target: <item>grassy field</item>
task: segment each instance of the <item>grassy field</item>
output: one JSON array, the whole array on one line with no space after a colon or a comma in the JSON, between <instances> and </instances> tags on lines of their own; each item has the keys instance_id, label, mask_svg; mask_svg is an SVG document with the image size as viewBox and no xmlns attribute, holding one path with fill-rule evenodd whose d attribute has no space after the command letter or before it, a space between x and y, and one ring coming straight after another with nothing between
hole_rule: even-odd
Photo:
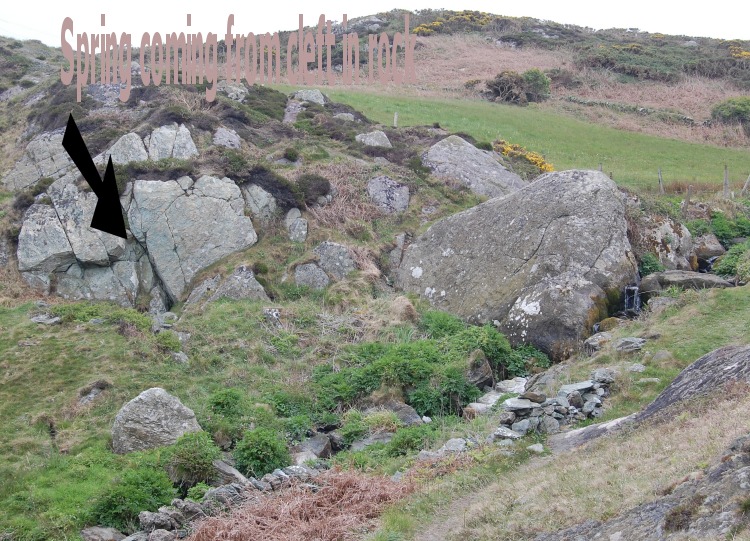
<instances>
[{"instance_id":1,"label":"grassy field","mask_svg":"<svg viewBox=\"0 0 750 541\"><path fill-rule=\"evenodd\" d=\"M601 163L604 171L612 174L615 181L622 185L637 188L657 188L657 169L662 169L665 182L723 183L723 165L728 164L732 186L742 185L750 173L750 151L693 144L594 125L538 109L533 106L525 108L476 100L460 100L386 95L378 92L322 87L322 91L335 101L347 104L362 112L371 119L385 125L392 125L394 113L398 112L399 126L440 124L445 130L468 133L480 141L493 141L499 138L523 145L529 149L541 153L559 170L576 168L595 169ZM278 85L277 89L288 93L295 88Z\"/></svg>"}]
</instances>

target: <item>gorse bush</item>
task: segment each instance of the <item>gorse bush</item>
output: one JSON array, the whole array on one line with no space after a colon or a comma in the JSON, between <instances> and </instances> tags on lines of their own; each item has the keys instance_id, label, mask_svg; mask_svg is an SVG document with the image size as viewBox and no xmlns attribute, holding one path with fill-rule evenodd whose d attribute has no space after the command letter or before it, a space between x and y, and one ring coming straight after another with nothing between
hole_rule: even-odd
<instances>
[{"instance_id":1,"label":"gorse bush","mask_svg":"<svg viewBox=\"0 0 750 541\"><path fill-rule=\"evenodd\" d=\"M746 134L750 135L750 96L741 96L727 99L714 106L712 110L712 119L725 123L732 123L737 122L741 124Z\"/></svg>"},{"instance_id":2,"label":"gorse bush","mask_svg":"<svg viewBox=\"0 0 750 541\"><path fill-rule=\"evenodd\" d=\"M545 73L538 69L534 68L520 74L514 71L508 70L502 72L486 82L487 88L493 100L520 105L526 105L530 102L540 102L546 100L550 94L550 79Z\"/></svg>"},{"instance_id":3,"label":"gorse bush","mask_svg":"<svg viewBox=\"0 0 750 541\"><path fill-rule=\"evenodd\" d=\"M716 263L713 267L713 271L717 274L728 278L732 278L739 275L739 270L746 274L746 264L747 254L750 253L750 241L732 246Z\"/></svg>"},{"instance_id":4,"label":"gorse bush","mask_svg":"<svg viewBox=\"0 0 750 541\"><path fill-rule=\"evenodd\" d=\"M546 100L550 94L550 79L545 73L538 69L533 68L523 73L523 78L526 85L526 94L528 102L540 102Z\"/></svg>"},{"instance_id":5,"label":"gorse bush","mask_svg":"<svg viewBox=\"0 0 750 541\"><path fill-rule=\"evenodd\" d=\"M177 494L166 472L150 468L141 468L127 471L102 492L94 502L90 512L91 522L103 526L112 527L122 532L133 533L139 529L138 514L144 510L154 510L163 505L168 505Z\"/></svg>"},{"instance_id":6,"label":"gorse bush","mask_svg":"<svg viewBox=\"0 0 750 541\"><path fill-rule=\"evenodd\" d=\"M246 433L242 440L238 443L234 453L238 469L245 474L260 478L276 469L291 465L291 458L283 437L276 431L265 428L257 428Z\"/></svg>"},{"instance_id":7,"label":"gorse bush","mask_svg":"<svg viewBox=\"0 0 750 541\"><path fill-rule=\"evenodd\" d=\"M170 457L167 468L171 481L182 488L183 492L200 482L210 482L216 474L213 462L221 457L221 452L207 432L200 431L185 434L179 438L170 451Z\"/></svg>"}]
</instances>

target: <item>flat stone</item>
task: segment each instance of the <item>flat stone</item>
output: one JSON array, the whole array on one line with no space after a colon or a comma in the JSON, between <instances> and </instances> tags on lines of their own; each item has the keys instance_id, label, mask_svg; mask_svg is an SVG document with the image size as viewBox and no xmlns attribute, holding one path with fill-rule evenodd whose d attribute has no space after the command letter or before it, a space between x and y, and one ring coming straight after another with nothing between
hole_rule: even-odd
<instances>
[{"instance_id":1,"label":"flat stone","mask_svg":"<svg viewBox=\"0 0 750 541\"><path fill-rule=\"evenodd\" d=\"M646 370L646 366L642 364L638 363L633 363L626 368L630 372L634 372L638 373L643 372Z\"/></svg>"},{"instance_id":2,"label":"flat stone","mask_svg":"<svg viewBox=\"0 0 750 541\"><path fill-rule=\"evenodd\" d=\"M467 448L467 440L460 438L452 438L447 441L438 451L438 453L457 453L465 451Z\"/></svg>"},{"instance_id":3,"label":"flat stone","mask_svg":"<svg viewBox=\"0 0 750 541\"><path fill-rule=\"evenodd\" d=\"M370 436L361 440L354 442L351 447L351 451L360 451L370 446L378 443L387 444L393 439L394 433L390 432L382 432Z\"/></svg>"},{"instance_id":4,"label":"flat stone","mask_svg":"<svg viewBox=\"0 0 750 541\"><path fill-rule=\"evenodd\" d=\"M326 99L322 92L316 89L302 89L295 92L294 99L304 102L304 101L315 103L324 107Z\"/></svg>"},{"instance_id":5,"label":"flat stone","mask_svg":"<svg viewBox=\"0 0 750 541\"><path fill-rule=\"evenodd\" d=\"M526 449L532 452L537 454L541 454L544 453L544 446L541 444L535 444L528 446Z\"/></svg>"},{"instance_id":6,"label":"flat stone","mask_svg":"<svg viewBox=\"0 0 750 541\"><path fill-rule=\"evenodd\" d=\"M355 118L353 114L349 113L338 113L334 115L334 119L335 118L342 120L351 122L355 121Z\"/></svg>"},{"instance_id":7,"label":"flat stone","mask_svg":"<svg viewBox=\"0 0 750 541\"><path fill-rule=\"evenodd\" d=\"M53 325L62 323L60 317L53 316L49 314L43 314L41 315L35 316L31 318L32 322L45 325Z\"/></svg>"},{"instance_id":8,"label":"flat stone","mask_svg":"<svg viewBox=\"0 0 750 541\"><path fill-rule=\"evenodd\" d=\"M516 398L509 398L503 402L504 408L509 411L526 410L531 410L538 407L538 403L526 399Z\"/></svg>"},{"instance_id":9,"label":"flat stone","mask_svg":"<svg viewBox=\"0 0 750 541\"><path fill-rule=\"evenodd\" d=\"M363 134L359 134L355 136L356 141L366 146L388 148L392 148L392 145L387 136L383 131L377 130L375 131Z\"/></svg>"},{"instance_id":10,"label":"flat stone","mask_svg":"<svg viewBox=\"0 0 750 541\"><path fill-rule=\"evenodd\" d=\"M608 368L598 368L593 370L591 374L591 381L599 383L610 384L614 382L616 375L615 370Z\"/></svg>"},{"instance_id":11,"label":"flat stone","mask_svg":"<svg viewBox=\"0 0 750 541\"><path fill-rule=\"evenodd\" d=\"M619 339L614 342L614 349L619 352L625 352L625 353L638 351L642 349L646 342L646 340L642 338L632 337L628 337Z\"/></svg>"},{"instance_id":12,"label":"flat stone","mask_svg":"<svg viewBox=\"0 0 750 541\"><path fill-rule=\"evenodd\" d=\"M509 439L514 440L519 439L524 435L520 433L508 428L504 426L499 426L493 433L494 439Z\"/></svg>"},{"instance_id":13,"label":"flat stone","mask_svg":"<svg viewBox=\"0 0 750 541\"><path fill-rule=\"evenodd\" d=\"M601 332L593 335L584 341L584 346L587 351L591 352L595 352L601 350L601 348L612 340L612 334L608 332Z\"/></svg>"},{"instance_id":14,"label":"flat stone","mask_svg":"<svg viewBox=\"0 0 750 541\"><path fill-rule=\"evenodd\" d=\"M586 392L594 387L594 382L589 380L589 381L578 382L561 386L559 390L559 395L566 396L575 391L582 393Z\"/></svg>"},{"instance_id":15,"label":"flat stone","mask_svg":"<svg viewBox=\"0 0 750 541\"><path fill-rule=\"evenodd\" d=\"M525 387L528 379L523 377L515 377L509 380L504 380L497 383L495 387L496 390L501 393L510 393L521 394L525 391Z\"/></svg>"}]
</instances>

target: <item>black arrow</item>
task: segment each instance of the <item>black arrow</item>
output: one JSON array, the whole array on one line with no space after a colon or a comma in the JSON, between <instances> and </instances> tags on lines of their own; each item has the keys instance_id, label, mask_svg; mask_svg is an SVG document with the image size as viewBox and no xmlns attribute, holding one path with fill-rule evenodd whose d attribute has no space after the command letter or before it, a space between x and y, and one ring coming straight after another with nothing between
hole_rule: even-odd
<instances>
[{"instance_id":1,"label":"black arrow","mask_svg":"<svg viewBox=\"0 0 750 541\"><path fill-rule=\"evenodd\" d=\"M90 227L125 239L127 238L117 185L111 157L109 158L103 182L71 113L63 138L62 145L98 199Z\"/></svg>"}]
</instances>

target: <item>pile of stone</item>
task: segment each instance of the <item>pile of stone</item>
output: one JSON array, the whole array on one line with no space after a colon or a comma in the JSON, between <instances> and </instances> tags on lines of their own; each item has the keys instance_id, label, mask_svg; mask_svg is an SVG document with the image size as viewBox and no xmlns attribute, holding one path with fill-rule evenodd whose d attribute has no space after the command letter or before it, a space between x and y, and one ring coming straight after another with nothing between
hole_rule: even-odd
<instances>
[{"instance_id":1,"label":"pile of stone","mask_svg":"<svg viewBox=\"0 0 750 541\"><path fill-rule=\"evenodd\" d=\"M600 368L593 371L589 380L563 385L555 397L548 397L540 392L526 391L516 397L505 400L502 405L504 410L500 416L501 427L495 432L493 440L518 439L533 430L543 433L554 433L560 430L560 426L602 416L602 400L609 395L609 386L614 380L615 374L612 369Z\"/></svg>"}]
</instances>

